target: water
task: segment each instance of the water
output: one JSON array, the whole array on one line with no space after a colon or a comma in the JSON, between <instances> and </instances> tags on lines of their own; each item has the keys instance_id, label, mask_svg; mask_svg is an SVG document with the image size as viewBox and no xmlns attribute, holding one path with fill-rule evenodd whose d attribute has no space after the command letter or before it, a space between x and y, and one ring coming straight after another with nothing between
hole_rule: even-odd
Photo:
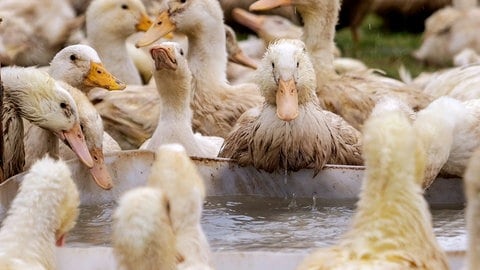
<instances>
[{"instance_id":1,"label":"water","mask_svg":"<svg viewBox=\"0 0 480 270\"><path fill-rule=\"evenodd\" d=\"M231 197L209 197L205 203L202 224L213 251L227 251L231 250L242 251L279 251L290 252L311 250L317 247L323 247L333 245L348 228L350 221L355 209L354 202L329 202L314 198L307 199L295 198L296 207L291 205L292 198L282 199L275 199L252 196L245 196ZM110 235L111 215L115 206L113 203L99 206L82 207L78 224L67 237L67 246L110 246ZM432 210L434 229L441 246L448 250L466 249L466 231L463 209L439 209Z\"/></svg>"}]
</instances>

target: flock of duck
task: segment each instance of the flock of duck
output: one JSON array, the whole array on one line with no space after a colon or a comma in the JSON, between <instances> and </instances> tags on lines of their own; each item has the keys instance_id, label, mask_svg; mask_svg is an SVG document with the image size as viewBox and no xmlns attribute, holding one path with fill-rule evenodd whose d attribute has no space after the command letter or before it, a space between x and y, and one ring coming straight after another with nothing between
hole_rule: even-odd
<instances>
[{"instance_id":1,"label":"flock of duck","mask_svg":"<svg viewBox=\"0 0 480 270\"><path fill-rule=\"evenodd\" d=\"M346 68L337 61L334 39L340 0L258 0L250 6L250 11L263 11L282 6L293 6L303 21L303 29L284 21L280 25L294 31L272 32L267 20L285 20L280 17L260 16L238 8L232 11L233 18L259 32L261 57L254 59L247 58L236 41L235 33L223 23L223 12L217 0L175 0L148 2L153 21L141 0L92 0L82 18L75 17L73 7L66 1L50 1L50 11L41 5L14 0L0 2L1 29L0 60L9 65L1 68L4 96L2 117L4 145L2 181L22 171L27 173L0 229L0 269L55 269L54 246L63 244L66 233L74 226L78 216L79 194L65 160L76 156L90 171L93 180L103 189L112 189L113 182L104 161L104 153L139 148L157 152L147 185L126 192L119 201L113 224L113 245L118 265L123 269L213 269L209 246L200 224L205 188L202 179L189 156L232 158L243 166L252 166L267 171L311 169L317 174L326 164L365 165L366 169L356 213L350 229L336 246L315 251L299 265L299 269L449 269L447 257L436 241L429 210L422 193L440 173L465 177L469 236L468 267L475 270L480 264L480 250L477 242L480 178L480 94L475 85L478 65L470 65L443 72L422 86L411 80L404 82L385 77L359 63ZM251 70L234 84L229 83L228 60L246 65ZM56 24L41 31L38 25L25 23L37 20ZM80 44L65 46L69 41Z\"/></svg>"}]
</instances>

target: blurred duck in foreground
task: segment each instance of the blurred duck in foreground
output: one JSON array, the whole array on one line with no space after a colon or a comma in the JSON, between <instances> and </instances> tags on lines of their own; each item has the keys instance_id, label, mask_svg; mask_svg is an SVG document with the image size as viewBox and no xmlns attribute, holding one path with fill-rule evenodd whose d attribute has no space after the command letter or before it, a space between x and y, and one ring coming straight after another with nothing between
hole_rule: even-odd
<instances>
[{"instance_id":1,"label":"blurred duck in foreground","mask_svg":"<svg viewBox=\"0 0 480 270\"><path fill-rule=\"evenodd\" d=\"M210 250L206 237L201 228L200 221L205 193L204 183L195 166L186 153L184 148L177 144L161 145L157 152L146 187L137 188L126 193L120 200L119 205L114 215L113 232L113 239L114 253L122 270L173 269L211 269Z\"/></svg>"},{"instance_id":2,"label":"blurred duck in foreground","mask_svg":"<svg viewBox=\"0 0 480 270\"><path fill-rule=\"evenodd\" d=\"M55 245L60 246L64 244L66 233L74 227L78 216L79 196L78 191L71 177L71 173L67 165L62 160L56 161L49 157L45 157L34 164L24 177L19 190L8 211L8 216L4 219L0 234L0 270L22 270L33 269L52 270L56 269L55 256Z\"/></svg>"},{"instance_id":3,"label":"blurred duck in foreground","mask_svg":"<svg viewBox=\"0 0 480 270\"><path fill-rule=\"evenodd\" d=\"M304 44L299 40L280 40L271 44L266 53L257 72L256 80L265 99L263 106L253 108L242 115L230 134L226 138L219 156L235 159L243 166L251 165L269 172L282 169L295 171L304 168L313 168L317 174L326 163L339 164L359 165L363 163L361 155L361 134L339 116L324 110L319 106L315 94L316 83L314 70L306 52Z\"/></svg>"},{"instance_id":4,"label":"blurred duck in foreground","mask_svg":"<svg viewBox=\"0 0 480 270\"><path fill-rule=\"evenodd\" d=\"M144 143L141 148L155 151L160 145L168 143L180 143L185 147L188 155L203 157L216 157L223 142L223 138L219 137L207 137L200 134L194 134L192 130L192 112L190 106L192 89L191 85L192 75L188 67L186 57L183 50L178 43L167 42L151 47L150 52L155 64L153 74L160 97L160 112L159 121L155 130L151 138Z\"/></svg>"},{"instance_id":5,"label":"blurred duck in foreground","mask_svg":"<svg viewBox=\"0 0 480 270\"><path fill-rule=\"evenodd\" d=\"M438 174L451 175L459 177L463 176L469 160L473 153L480 145L480 99L471 100L463 102L450 97L441 97L434 101L427 107L416 114L414 125L418 138L423 145L426 152L427 159L424 187L429 187Z\"/></svg>"},{"instance_id":6,"label":"blurred duck in foreground","mask_svg":"<svg viewBox=\"0 0 480 270\"><path fill-rule=\"evenodd\" d=\"M22 117L26 119L33 124L50 131L69 146L77 155L80 161L89 168L93 167L94 162L89 152L80 126L77 106L69 93L57 82L46 73L34 68L6 67L1 69L1 76L4 87L5 95L2 121L5 145L4 151L5 177L7 178L23 171L25 162L24 129ZM44 141L48 149L58 147L56 139L51 141Z\"/></svg>"},{"instance_id":7,"label":"blurred duck in foreground","mask_svg":"<svg viewBox=\"0 0 480 270\"><path fill-rule=\"evenodd\" d=\"M480 269L480 194L480 148L478 148L469 161L467 169L464 176L464 189L467 201L466 212L466 219L468 234L468 244L466 266L464 269L471 270Z\"/></svg>"},{"instance_id":8,"label":"blurred duck in foreground","mask_svg":"<svg viewBox=\"0 0 480 270\"><path fill-rule=\"evenodd\" d=\"M351 228L342 238L337 245L327 248L323 248L313 252L298 266L297 270L344 269L428 269L442 270L449 269L447 258L436 241L432 226L431 216L428 205L423 196L423 191L421 187L425 165L425 157L422 147L416 139L416 134L409 120L404 113L397 110L380 110L374 109L370 118L364 125L364 155L366 168L356 212L353 218Z\"/></svg>"}]
</instances>

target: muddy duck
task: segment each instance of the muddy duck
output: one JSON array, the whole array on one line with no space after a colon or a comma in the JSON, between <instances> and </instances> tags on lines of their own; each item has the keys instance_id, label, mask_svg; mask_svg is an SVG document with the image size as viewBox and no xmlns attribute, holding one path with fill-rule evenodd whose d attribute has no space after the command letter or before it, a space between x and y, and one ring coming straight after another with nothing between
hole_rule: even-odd
<instances>
[{"instance_id":1,"label":"muddy duck","mask_svg":"<svg viewBox=\"0 0 480 270\"><path fill-rule=\"evenodd\" d=\"M226 138L219 156L235 159L241 165L252 165L257 168L270 172L285 169L295 171L304 168L313 168L317 174L326 163L358 165L362 164L361 149L361 134L339 116L324 110L319 106L315 93L316 82L314 69L306 52L304 44L299 40L280 40L271 44L266 53L256 74L256 80L265 99L264 104L246 112L238 121L232 132Z\"/></svg>"}]
</instances>

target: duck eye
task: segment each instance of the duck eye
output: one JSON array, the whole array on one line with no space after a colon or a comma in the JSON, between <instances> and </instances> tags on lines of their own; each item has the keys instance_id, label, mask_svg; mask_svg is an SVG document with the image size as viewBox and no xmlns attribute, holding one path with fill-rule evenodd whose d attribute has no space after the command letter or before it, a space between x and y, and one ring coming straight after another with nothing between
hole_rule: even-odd
<instances>
[{"instance_id":1,"label":"duck eye","mask_svg":"<svg viewBox=\"0 0 480 270\"><path fill-rule=\"evenodd\" d=\"M63 103L60 103L60 107L63 109L67 108L67 104L65 102L61 102Z\"/></svg>"},{"instance_id":2,"label":"duck eye","mask_svg":"<svg viewBox=\"0 0 480 270\"><path fill-rule=\"evenodd\" d=\"M299 66L299 62L296 63L297 69Z\"/></svg>"},{"instance_id":3,"label":"duck eye","mask_svg":"<svg viewBox=\"0 0 480 270\"><path fill-rule=\"evenodd\" d=\"M180 49L180 55L184 56L182 55L184 55L183 49Z\"/></svg>"},{"instance_id":4,"label":"duck eye","mask_svg":"<svg viewBox=\"0 0 480 270\"><path fill-rule=\"evenodd\" d=\"M180 0L181 3L186 3L187 0Z\"/></svg>"},{"instance_id":5,"label":"duck eye","mask_svg":"<svg viewBox=\"0 0 480 270\"><path fill-rule=\"evenodd\" d=\"M273 69L274 67L275 69L275 66L273 62L271 64Z\"/></svg>"},{"instance_id":6,"label":"duck eye","mask_svg":"<svg viewBox=\"0 0 480 270\"><path fill-rule=\"evenodd\" d=\"M122 9L127 10L129 8L127 4L122 4L121 7Z\"/></svg>"},{"instance_id":7,"label":"duck eye","mask_svg":"<svg viewBox=\"0 0 480 270\"><path fill-rule=\"evenodd\" d=\"M72 61L76 61L77 59L76 55L72 54L71 56L70 54L70 60Z\"/></svg>"}]
</instances>

